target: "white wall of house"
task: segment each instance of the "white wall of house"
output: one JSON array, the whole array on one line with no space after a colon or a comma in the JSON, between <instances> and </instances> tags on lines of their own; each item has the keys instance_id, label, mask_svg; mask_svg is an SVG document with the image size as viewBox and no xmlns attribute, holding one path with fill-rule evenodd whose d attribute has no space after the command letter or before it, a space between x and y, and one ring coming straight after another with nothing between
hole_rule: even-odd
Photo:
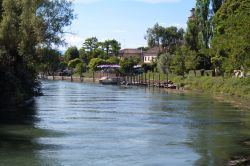
<instances>
[{"instance_id":1,"label":"white wall of house","mask_svg":"<svg viewBox=\"0 0 250 166\"><path fill-rule=\"evenodd\" d=\"M144 56L144 63L151 63L156 60L157 56Z\"/></svg>"}]
</instances>

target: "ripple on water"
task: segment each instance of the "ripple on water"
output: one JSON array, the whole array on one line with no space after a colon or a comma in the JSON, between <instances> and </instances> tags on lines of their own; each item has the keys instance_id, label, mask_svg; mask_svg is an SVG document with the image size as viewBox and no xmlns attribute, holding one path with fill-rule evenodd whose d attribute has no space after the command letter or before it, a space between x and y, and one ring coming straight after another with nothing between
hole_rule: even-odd
<instances>
[{"instance_id":1,"label":"ripple on water","mask_svg":"<svg viewBox=\"0 0 250 166\"><path fill-rule=\"evenodd\" d=\"M228 104L219 103L206 96L191 94L178 94L164 93L156 89L132 88L123 89L116 86L103 86L91 84L85 84L57 81L43 82L43 88L44 96L36 98L35 113L26 116L32 117L31 123L24 125L18 124L14 127L8 124L1 127L2 131L7 139L0 138L0 152L8 150L9 156L0 154L0 160L4 159L5 163L12 158L16 158L14 163L20 162L26 165L32 162L36 165L42 165L41 161L48 165L145 165L225 165L232 155L242 151L249 154L250 150L241 146L238 142L242 139L250 136L248 130L250 126L250 114L237 111ZM14 135L20 142L26 142L22 146L18 146L18 141L10 141ZM22 150L26 150L22 155L18 152ZM10 145L18 148L8 148ZM23 161L28 158L27 162Z\"/></svg>"}]
</instances>

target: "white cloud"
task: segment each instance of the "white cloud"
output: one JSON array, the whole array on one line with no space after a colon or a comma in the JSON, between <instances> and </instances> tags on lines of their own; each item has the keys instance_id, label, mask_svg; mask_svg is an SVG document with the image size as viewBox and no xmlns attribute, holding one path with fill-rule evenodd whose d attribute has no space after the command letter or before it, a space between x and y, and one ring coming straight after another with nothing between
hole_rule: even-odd
<instances>
[{"instance_id":1,"label":"white cloud","mask_svg":"<svg viewBox=\"0 0 250 166\"><path fill-rule=\"evenodd\" d=\"M59 47L59 51L60 49L63 53L68 47L72 46L75 46L79 48L81 48L82 45L85 39L82 37L76 34L66 34L64 37L65 43L66 41L66 46L63 46Z\"/></svg>"}]
</instances>

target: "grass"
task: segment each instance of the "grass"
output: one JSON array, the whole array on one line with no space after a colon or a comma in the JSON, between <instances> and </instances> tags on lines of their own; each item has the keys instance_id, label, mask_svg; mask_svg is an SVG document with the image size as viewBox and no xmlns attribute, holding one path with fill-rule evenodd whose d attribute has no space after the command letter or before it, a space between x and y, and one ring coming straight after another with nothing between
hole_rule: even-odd
<instances>
[{"instance_id":1,"label":"grass","mask_svg":"<svg viewBox=\"0 0 250 166\"><path fill-rule=\"evenodd\" d=\"M84 73L82 73L82 77L83 76L87 78L92 78L93 76L93 72L92 71L88 71ZM80 77L80 73L75 73L74 72L73 77Z\"/></svg>"},{"instance_id":2,"label":"grass","mask_svg":"<svg viewBox=\"0 0 250 166\"><path fill-rule=\"evenodd\" d=\"M213 93L228 94L232 96L239 97L243 97L249 100L250 98L250 78L242 78L222 77L201 76L187 75L184 77L171 74L169 74L169 80L173 81L174 83L179 85L180 87L184 87L184 89L191 90L198 90L207 93ZM155 78L155 80L159 80L159 73L147 73L147 78L149 78L149 74L152 81L152 75L154 74ZM166 80L166 75L162 74L160 74L160 79L161 81Z\"/></svg>"},{"instance_id":3,"label":"grass","mask_svg":"<svg viewBox=\"0 0 250 166\"><path fill-rule=\"evenodd\" d=\"M175 83L179 84L178 83L183 85L185 89L195 90L199 90L204 92L213 93L220 93L229 94L233 96L239 97L243 97L249 99L250 99L250 78L232 78L212 77L195 77L191 76L193 77L187 77L183 79L178 78L178 77L173 79Z\"/></svg>"}]
</instances>

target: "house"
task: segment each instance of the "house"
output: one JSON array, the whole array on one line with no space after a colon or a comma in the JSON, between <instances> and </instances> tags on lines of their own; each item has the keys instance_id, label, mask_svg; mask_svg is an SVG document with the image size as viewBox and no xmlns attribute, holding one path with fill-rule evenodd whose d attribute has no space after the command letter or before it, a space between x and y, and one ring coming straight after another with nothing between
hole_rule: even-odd
<instances>
[{"instance_id":1,"label":"house","mask_svg":"<svg viewBox=\"0 0 250 166\"><path fill-rule=\"evenodd\" d=\"M144 53L144 55L143 59L144 63L151 63L155 61L160 53L161 53L161 49L158 47L154 47L152 48L151 48L147 51Z\"/></svg>"},{"instance_id":2,"label":"house","mask_svg":"<svg viewBox=\"0 0 250 166\"><path fill-rule=\"evenodd\" d=\"M119 55L121 59L130 58L138 58L142 59L143 58L143 54L142 50L136 49L123 49L119 51Z\"/></svg>"}]
</instances>

